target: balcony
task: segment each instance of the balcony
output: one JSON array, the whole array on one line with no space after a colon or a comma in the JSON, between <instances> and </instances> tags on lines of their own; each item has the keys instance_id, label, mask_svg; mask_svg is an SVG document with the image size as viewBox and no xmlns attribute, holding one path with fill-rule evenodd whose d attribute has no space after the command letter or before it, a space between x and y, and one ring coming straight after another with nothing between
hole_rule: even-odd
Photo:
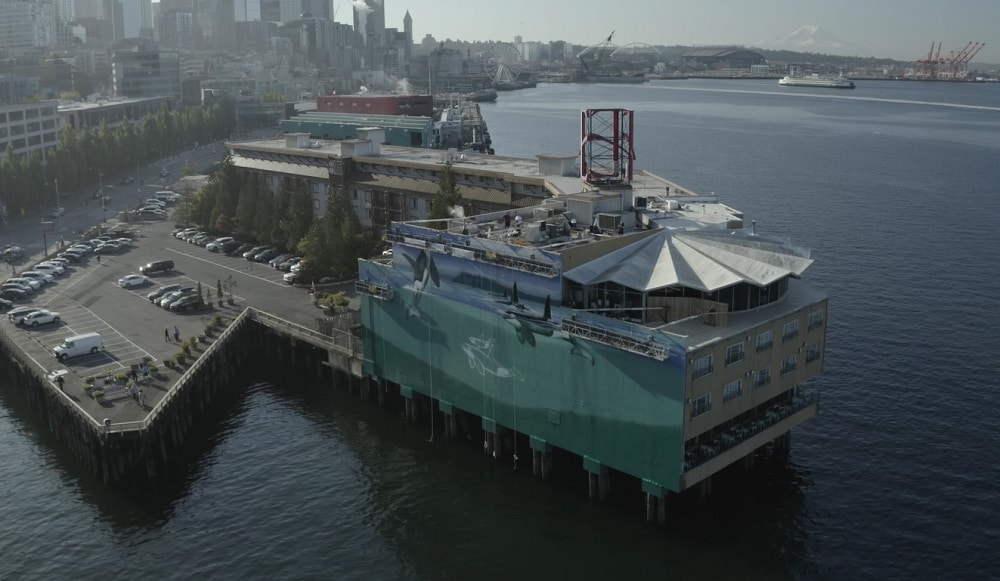
<instances>
[{"instance_id":1,"label":"balcony","mask_svg":"<svg viewBox=\"0 0 1000 581\"><path fill-rule=\"evenodd\" d=\"M749 454L761 446L786 433L818 412L819 400L819 390L812 390L795 396L791 401L773 406L760 415L729 428L711 442L686 451L681 470L682 489L690 487Z\"/></svg>"}]
</instances>

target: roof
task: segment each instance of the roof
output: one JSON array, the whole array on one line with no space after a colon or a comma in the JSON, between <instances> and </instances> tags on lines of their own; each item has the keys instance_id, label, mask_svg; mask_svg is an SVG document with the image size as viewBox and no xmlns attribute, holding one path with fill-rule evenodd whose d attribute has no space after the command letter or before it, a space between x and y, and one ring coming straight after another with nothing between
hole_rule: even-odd
<instances>
[{"instance_id":1,"label":"roof","mask_svg":"<svg viewBox=\"0 0 1000 581\"><path fill-rule=\"evenodd\" d=\"M809 250L793 246L785 240L748 233L742 230L713 230L677 231L666 230L589 262L564 273L565 278L584 285L612 282L644 292L679 286L710 292L742 282L763 287L785 276L802 274L812 262Z\"/></svg>"}]
</instances>

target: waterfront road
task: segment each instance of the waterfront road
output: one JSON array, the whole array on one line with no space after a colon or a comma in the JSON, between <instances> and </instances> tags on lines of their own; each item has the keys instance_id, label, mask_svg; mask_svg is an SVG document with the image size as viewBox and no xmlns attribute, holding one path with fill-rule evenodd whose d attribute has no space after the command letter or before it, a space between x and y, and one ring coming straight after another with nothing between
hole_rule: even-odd
<instances>
[{"instance_id":1,"label":"waterfront road","mask_svg":"<svg viewBox=\"0 0 1000 581\"><path fill-rule=\"evenodd\" d=\"M175 224L171 220L131 222L127 226L139 233L133 247L118 254L101 256L100 261L93 255L71 266L66 273L18 304L48 309L60 313L60 322L31 328L17 326L5 317L0 324L8 336L53 377L63 375L65 396L99 422L106 418L116 425L142 421L148 412L174 386L182 371L167 368L163 362L181 351L172 336L175 325L182 340L202 333L215 315L220 315L229 322L249 305L315 330L322 313L314 305L309 289L287 285L282 279L283 273L263 264L208 251L202 247L176 239L171 234ZM150 358L162 374L143 390L146 406L142 407L120 388L107 389L103 405L87 395L83 388L87 377L121 373ZM146 298L147 294L165 284L198 285L212 294L212 307L195 311L175 313L156 306ZM87 332L100 332L105 346L104 352L72 358L64 364L57 361L51 350L65 338ZM151 275L151 284L129 289L119 288L116 280L128 274L137 273L141 265L157 259L172 259L176 265L173 271ZM235 305L218 306L217 287L219 281L231 286ZM353 307L358 306L352 281L334 288L346 291ZM36 255L17 269L22 270L40 259ZM171 336L168 341L163 332L168 328Z\"/></svg>"}]
</instances>

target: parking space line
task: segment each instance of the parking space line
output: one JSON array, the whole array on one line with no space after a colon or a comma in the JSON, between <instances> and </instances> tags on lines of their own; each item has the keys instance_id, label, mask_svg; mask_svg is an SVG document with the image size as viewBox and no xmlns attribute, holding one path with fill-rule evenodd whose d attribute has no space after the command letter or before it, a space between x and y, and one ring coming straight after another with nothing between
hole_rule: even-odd
<instances>
[{"instance_id":1,"label":"parking space line","mask_svg":"<svg viewBox=\"0 0 1000 581\"><path fill-rule=\"evenodd\" d=\"M253 273L253 267L262 263L248 261L249 268L245 269L239 269L206 259L172 248L165 249L185 257L197 260L237 273L248 276L285 288L289 287L284 281L278 282L265 277L259 276Z\"/></svg>"},{"instance_id":2,"label":"parking space line","mask_svg":"<svg viewBox=\"0 0 1000 581\"><path fill-rule=\"evenodd\" d=\"M77 304L60 310L60 315L64 324L58 331L43 335L29 332L29 337L51 353L53 348L66 338L90 332L100 332L105 349L98 354L90 354L77 357L76 361L90 362L96 360L90 358L101 357L108 360L108 368L121 369L129 369L132 362L141 363L145 357L157 362L156 357L146 351L118 331L98 315L86 307ZM74 321L73 326L65 322L68 314ZM51 336L55 341L50 344L48 340Z\"/></svg>"}]
</instances>

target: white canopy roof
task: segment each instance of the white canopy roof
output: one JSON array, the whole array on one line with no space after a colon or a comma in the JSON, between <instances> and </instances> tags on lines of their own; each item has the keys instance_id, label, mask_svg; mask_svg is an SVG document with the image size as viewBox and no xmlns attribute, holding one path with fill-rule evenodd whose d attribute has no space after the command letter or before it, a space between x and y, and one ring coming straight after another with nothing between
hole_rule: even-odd
<instances>
[{"instance_id":1,"label":"white canopy roof","mask_svg":"<svg viewBox=\"0 0 1000 581\"><path fill-rule=\"evenodd\" d=\"M613 282L628 288L646 292L668 287L681 286L711 292L742 282L761 286L765 286L787 275L801 275L812 263L809 249L792 246L787 240L748 233L742 230L733 231L723 230L672 231L666 230L563 273L565 278L584 285Z\"/></svg>"}]
</instances>

